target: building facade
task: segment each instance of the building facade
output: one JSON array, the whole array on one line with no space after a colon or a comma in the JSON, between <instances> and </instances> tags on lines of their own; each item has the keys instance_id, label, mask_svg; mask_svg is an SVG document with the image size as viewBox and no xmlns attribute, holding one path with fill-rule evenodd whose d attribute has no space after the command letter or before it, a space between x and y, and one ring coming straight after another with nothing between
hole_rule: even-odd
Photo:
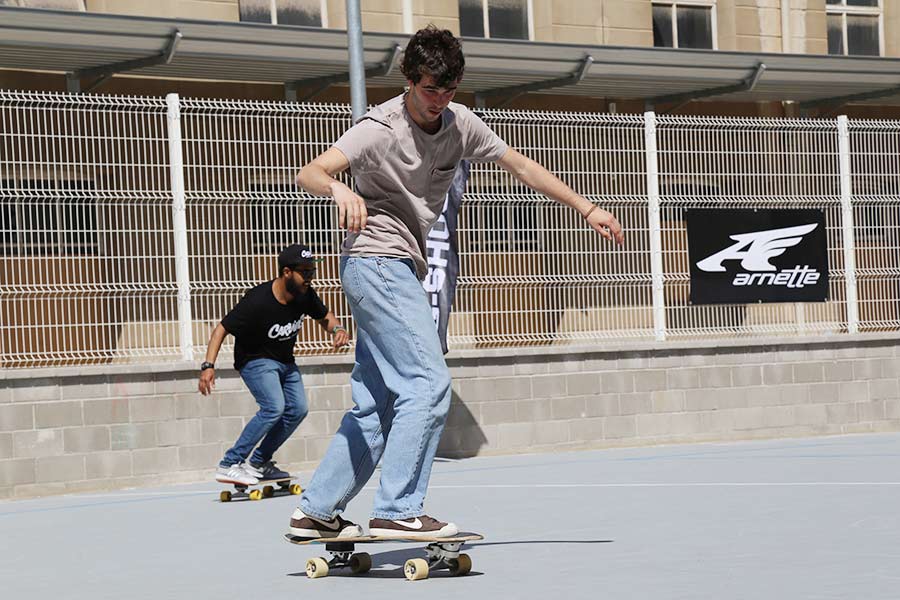
<instances>
[{"instance_id":1,"label":"building facade","mask_svg":"<svg viewBox=\"0 0 900 600\"><path fill-rule=\"evenodd\" d=\"M431 23L465 37L573 45L641 48L645 47L709 49L725 52L880 57L900 57L900 0L427 0L361 0L363 31L406 34ZM170 0L148 4L139 0L2 0L0 5L155 18L314 27L339 30L346 28L345 0ZM188 96L260 99L284 99L280 86L207 82L203 85L146 79L137 82L126 73L105 83L98 93L163 94L174 90ZM630 103L627 97L606 98L602 103L581 93L562 104L551 95L523 94L510 105L523 108L549 109L561 104L568 110L639 112L645 108L640 102ZM680 106L682 113L795 116L795 111L776 102L723 106L717 100ZM0 88L36 90L66 89L59 77L1 66ZM319 95L316 100L347 101L350 97L346 85L334 85ZM396 93L398 88L382 89L370 87L370 101L378 101ZM880 109L879 116L896 117L896 111ZM461 101L469 103L474 99L462 94Z\"/></svg>"},{"instance_id":2,"label":"building facade","mask_svg":"<svg viewBox=\"0 0 900 600\"><path fill-rule=\"evenodd\" d=\"M651 46L718 49L732 51L885 56L900 56L900 2L892 0L446 0L361 0L362 26L368 32L410 32L431 23L463 36L620 46ZM322 27L337 29L346 28L346 13L344 0L172 0L150 4L139 0L5 0L1 5L168 18L250 22Z\"/></svg>"}]
</instances>

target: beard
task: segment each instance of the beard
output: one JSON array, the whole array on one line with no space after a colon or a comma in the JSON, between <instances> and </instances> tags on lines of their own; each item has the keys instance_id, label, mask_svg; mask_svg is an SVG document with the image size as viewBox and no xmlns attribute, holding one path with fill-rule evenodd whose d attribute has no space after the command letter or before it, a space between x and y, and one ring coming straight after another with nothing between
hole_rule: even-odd
<instances>
[{"instance_id":1,"label":"beard","mask_svg":"<svg viewBox=\"0 0 900 600\"><path fill-rule=\"evenodd\" d=\"M293 279L294 278L289 278L285 283L286 290L293 296L298 296L303 294L304 292L303 286L297 284Z\"/></svg>"}]
</instances>

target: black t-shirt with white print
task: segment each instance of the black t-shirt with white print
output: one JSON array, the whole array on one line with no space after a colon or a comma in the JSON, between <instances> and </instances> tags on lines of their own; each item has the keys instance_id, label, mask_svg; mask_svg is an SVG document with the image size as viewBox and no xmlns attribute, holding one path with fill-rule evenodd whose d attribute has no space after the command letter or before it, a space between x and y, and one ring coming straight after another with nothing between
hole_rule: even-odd
<instances>
[{"instance_id":1,"label":"black t-shirt with white print","mask_svg":"<svg viewBox=\"0 0 900 600\"><path fill-rule=\"evenodd\" d=\"M306 293L295 297L293 301L286 305L281 304L276 298L272 290L273 280L261 284L249 290L233 309L223 318L221 322L226 331L235 337L234 358L234 368L240 370L248 361L258 358L269 358L287 364L294 364L293 350L304 314L318 320L323 319L329 311L312 287Z\"/></svg>"}]
</instances>

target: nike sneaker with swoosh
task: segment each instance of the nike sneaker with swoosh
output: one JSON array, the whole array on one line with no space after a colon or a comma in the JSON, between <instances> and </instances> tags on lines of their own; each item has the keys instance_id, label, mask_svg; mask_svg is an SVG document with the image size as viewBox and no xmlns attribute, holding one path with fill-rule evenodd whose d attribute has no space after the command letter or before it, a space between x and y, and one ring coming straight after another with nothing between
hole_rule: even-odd
<instances>
[{"instance_id":1,"label":"nike sneaker with swoosh","mask_svg":"<svg viewBox=\"0 0 900 600\"><path fill-rule=\"evenodd\" d=\"M360 526L338 516L329 521L311 517L305 514L298 508L293 513L290 523L290 531L292 535L307 538L336 538L359 537L364 534Z\"/></svg>"},{"instance_id":2,"label":"nike sneaker with swoosh","mask_svg":"<svg viewBox=\"0 0 900 600\"><path fill-rule=\"evenodd\" d=\"M393 520L374 518L369 521L369 531L371 536L401 538L409 538L452 537L458 534L459 530L455 524L439 521L427 515L399 520Z\"/></svg>"}]
</instances>

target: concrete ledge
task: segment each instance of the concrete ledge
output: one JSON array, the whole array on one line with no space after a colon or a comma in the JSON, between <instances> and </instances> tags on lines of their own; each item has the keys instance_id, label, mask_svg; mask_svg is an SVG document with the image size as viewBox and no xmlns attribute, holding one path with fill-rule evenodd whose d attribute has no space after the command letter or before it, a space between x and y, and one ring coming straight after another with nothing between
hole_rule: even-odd
<instances>
[{"instance_id":1,"label":"concrete ledge","mask_svg":"<svg viewBox=\"0 0 900 600\"><path fill-rule=\"evenodd\" d=\"M724 349L756 351L777 351L807 346L828 347L846 347L869 343L889 343L900 344L900 332L881 332L879 333L816 335L787 337L732 338L722 339L654 341L640 340L633 341L604 340L586 344L485 348L452 350L446 356L448 363L456 359L512 358L530 356L549 356L595 354L646 353L662 355L688 350L716 352ZM0 370L0 380L37 379L57 377L117 374L125 375L167 373L198 370L200 359L195 362L176 359L162 362L130 363L114 363L99 365L24 368ZM301 367L327 367L351 365L355 362L352 350L341 354L297 357L297 364ZM230 365L232 359L230 355L221 355L218 363ZM218 368L219 373L235 370L229 366Z\"/></svg>"}]
</instances>

